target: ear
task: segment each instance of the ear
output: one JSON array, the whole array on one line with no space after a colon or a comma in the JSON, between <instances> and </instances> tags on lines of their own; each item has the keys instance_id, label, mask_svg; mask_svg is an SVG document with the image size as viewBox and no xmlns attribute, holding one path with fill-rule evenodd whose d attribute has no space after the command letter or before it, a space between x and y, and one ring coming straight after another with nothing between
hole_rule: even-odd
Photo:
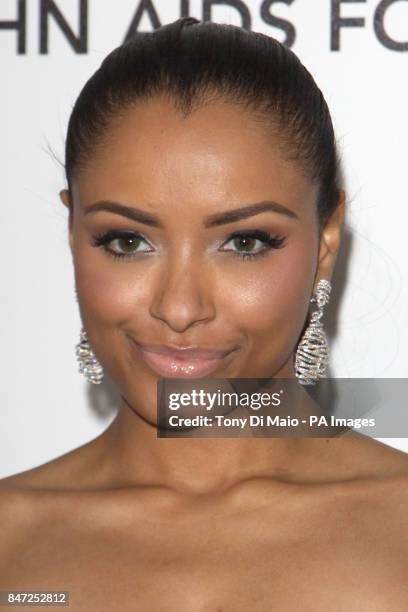
<instances>
[{"instance_id":1,"label":"ear","mask_svg":"<svg viewBox=\"0 0 408 612\"><path fill-rule=\"evenodd\" d=\"M72 253L73 250L73 246L72 221L72 208L73 204L72 202L71 204L69 191L66 189L64 189L59 192L59 196L61 201L69 210L69 245Z\"/></svg>"},{"instance_id":2,"label":"ear","mask_svg":"<svg viewBox=\"0 0 408 612\"><path fill-rule=\"evenodd\" d=\"M319 249L318 264L316 275L316 286L319 279L324 279L331 280L332 275L336 260L338 251L340 247L342 230L344 222L346 205L346 199L344 190L339 190L339 194L338 203L336 208L327 222L321 233Z\"/></svg>"}]
</instances>

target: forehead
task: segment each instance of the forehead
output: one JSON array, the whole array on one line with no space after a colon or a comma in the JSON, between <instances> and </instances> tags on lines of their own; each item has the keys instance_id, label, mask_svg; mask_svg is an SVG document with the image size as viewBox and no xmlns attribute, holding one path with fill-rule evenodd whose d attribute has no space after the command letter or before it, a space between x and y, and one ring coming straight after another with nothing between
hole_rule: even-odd
<instances>
[{"instance_id":1,"label":"forehead","mask_svg":"<svg viewBox=\"0 0 408 612\"><path fill-rule=\"evenodd\" d=\"M73 182L74 200L84 204L108 198L129 203L137 203L170 214L174 207L188 206L189 210L204 208L209 213L242 203L271 198L300 212L314 202L317 188L304 173L300 164L288 160L281 139L247 112L236 105L220 101L209 103L195 110L186 119L178 112L171 100L163 97L157 97L130 107L112 121L104 135L102 143L90 155L84 167Z\"/></svg>"}]
</instances>

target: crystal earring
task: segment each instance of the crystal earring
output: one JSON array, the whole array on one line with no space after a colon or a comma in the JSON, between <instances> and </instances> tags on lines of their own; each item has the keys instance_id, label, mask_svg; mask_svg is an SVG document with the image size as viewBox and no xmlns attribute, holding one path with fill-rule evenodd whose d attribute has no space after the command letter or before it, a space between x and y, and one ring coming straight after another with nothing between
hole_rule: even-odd
<instances>
[{"instance_id":1,"label":"crystal earring","mask_svg":"<svg viewBox=\"0 0 408 612\"><path fill-rule=\"evenodd\" d=\"M321 321L324 311L324 306L329 302L331 287L331 282L325 279L321 279L318 283L314 294L310 301L310 303L317 302L317 310L312 313L310 322L302 338L297 347L295 359L295 369L296 375L300 383L304 385L314 385L319 378L324 378L324 374L328 361L328 344L326 334Z\"/></svg>"},{"instance_id":2,"label":"crystal earring","mask_svg":"<svg viewBox=\"0 0 408 612\"><path fill-rule=\"evenodd\" d=\"M79 372L83 374L87 378L89 382L96 384L101 384L104 375L102 367L95 356L91 347L90 347L85 329L82 327L80 336L80 340L75 349L76 354L79 365Z\"/></svg>"}]
</instances>

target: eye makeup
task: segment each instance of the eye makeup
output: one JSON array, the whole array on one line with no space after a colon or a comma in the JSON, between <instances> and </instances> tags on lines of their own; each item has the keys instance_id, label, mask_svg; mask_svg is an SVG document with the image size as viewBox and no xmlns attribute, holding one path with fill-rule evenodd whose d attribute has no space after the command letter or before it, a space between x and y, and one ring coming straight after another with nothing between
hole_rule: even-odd
<instances>
[{"instance_id":1,"label":"eye makeup","mask_svg":"<svg viewBox=\"0 0 408 612\"><path fill-rule=\"evenodd\" d=\"M252 230L241 230L231 233L222 245L219 252L229 253L246 261L253 260L266 255L273 250L283 248L286 238L283 236L269 233L258 229ZM111 257L128 261L137 257L144 253L149 253L154 251L150 244L144 236L138 232L123 230L112 230L92 236L92 246L103 249ZM230 249L222 248L231 243L236 248ZM145 248L140 248L144 243ZM130 251L125 250L130 247ZM116 248L112 248L116 244ZM257 247L254 249L250 247Z\"/></svg>"}]
</instances>

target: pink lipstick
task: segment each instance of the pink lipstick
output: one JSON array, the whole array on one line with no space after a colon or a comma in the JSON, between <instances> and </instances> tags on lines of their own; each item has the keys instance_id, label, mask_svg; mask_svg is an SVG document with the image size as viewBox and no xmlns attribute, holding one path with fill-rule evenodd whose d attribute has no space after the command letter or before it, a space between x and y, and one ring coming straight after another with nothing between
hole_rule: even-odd
<instances>
[{"instance_id":1,"label":"pink lipstick","mask_svg":"<svg viewBox=\"0 0 408 612\"><path fill-rule=\"evenodd\" d=\"M132 344L138 351L139 356L161 377L196 378L209 376L222 365L227 355L231 353L233 349L225 350L211 349L207 349L195 347L174 347L163 345L148 344L137 342L132 338L130 338Z\"/></svg>"}]
</instances>

